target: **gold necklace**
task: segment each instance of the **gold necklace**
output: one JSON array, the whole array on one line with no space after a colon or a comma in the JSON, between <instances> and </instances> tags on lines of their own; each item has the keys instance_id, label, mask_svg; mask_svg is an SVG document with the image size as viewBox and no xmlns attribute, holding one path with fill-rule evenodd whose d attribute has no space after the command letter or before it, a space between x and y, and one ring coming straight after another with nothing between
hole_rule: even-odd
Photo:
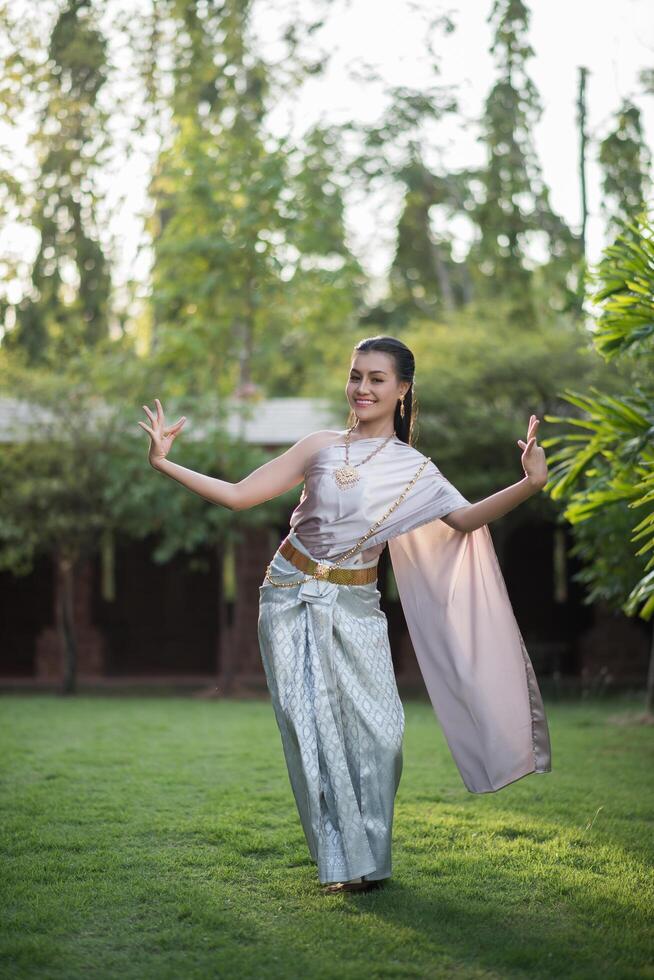
<instances>
[{"instance_id":1,"label":"gold necklace","mask_svg":"<svg viewBox=\"0 0 654 980\"><path fill-rule=\"evenodd\" d=\"M344 490L356 485L360 478L357 468L361 466L368 461L384 448L384 446L397 434L394 432L385 439L385 441L363 460L357 464L350 464L349 457L350 436L352 431L356 426L356 424L347 430L345 438L345 464L333 471L334 478L339 489Z\"/></svg>"},{"instance_id":2,"label":"gold necklace","mask_svg":"<svg viewBox=\"0 0 654 980\"><path fill-rule=\"evenodd\" d=\"M397 499L391 505L383 516L371 526L368 530L357 542L353 547L336 559L331 564L321 561L316 562L314 572L303 580L290 582L275 582L271 576L272 561L266 569L265 579L272 585L281 588L290 588L304 584L311 580L327 579L331 568L336 568L356 553L365 542L370 538L401 503L412 488L431 459L431 457L425 457L418 470Z\"/></svg>"}]
</instances>

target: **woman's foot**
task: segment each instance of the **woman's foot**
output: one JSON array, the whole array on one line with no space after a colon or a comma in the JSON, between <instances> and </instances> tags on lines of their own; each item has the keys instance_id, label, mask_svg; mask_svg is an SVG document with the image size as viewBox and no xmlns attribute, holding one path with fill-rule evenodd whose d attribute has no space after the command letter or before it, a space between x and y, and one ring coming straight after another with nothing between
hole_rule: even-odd
<instances>
[{"instance_id":1,"label":"woman's foot","mask_svg":"<svg viewBox=\"0 0 654 980\"><path fill-rule=\"evenodd\" d=\"M382 886L388 879L370 880L363 880L360 878L348 881L332 883L323 888L323 894L334 894L354 892L363 892L372 890Z\"/></svg>"}]
</instances>

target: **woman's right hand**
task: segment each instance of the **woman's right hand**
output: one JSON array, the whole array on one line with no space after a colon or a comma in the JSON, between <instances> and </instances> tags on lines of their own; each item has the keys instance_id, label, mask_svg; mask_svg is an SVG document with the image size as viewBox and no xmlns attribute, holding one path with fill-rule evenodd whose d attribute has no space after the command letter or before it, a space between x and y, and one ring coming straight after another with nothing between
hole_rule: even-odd
<instances>
[{"instance_id":1,"label":"woman's right hand","mask_svg":"<svg viewBox=\"0 0 654 980\"><path fill-rule=\"evenodd\" d=\"M148 426L144 421L137 422L150 436L149 462L155 468L162 460L166 458L174 440L186 421L186 417L182 416L173 426L166 427L164 413L160 401L155 397L156 415L145 405L142 406L151 423L152 427Z\"/></svg>"}]
</instances>

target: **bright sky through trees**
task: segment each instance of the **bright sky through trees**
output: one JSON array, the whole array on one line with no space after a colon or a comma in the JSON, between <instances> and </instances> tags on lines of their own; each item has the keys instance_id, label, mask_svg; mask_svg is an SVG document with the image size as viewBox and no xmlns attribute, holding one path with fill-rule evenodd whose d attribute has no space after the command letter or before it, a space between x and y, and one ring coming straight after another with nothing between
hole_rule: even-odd
<instances>
[{"instance_id":1,"label":"bright sky through trees","mask_svg":"<svg viewBox=\"0 0 654 980\"><path fill-rule=\"evenodd\" d=\"M406 0L385 4L372 0L335 0L322 31L316 35L317 49L333 52L329 70L297 93L294 104L277 106L271 121L278 131L301 131L318 117L340 122L350 119L372 122L384 110L384 86L424 87L437 83L455 87L462 110L439 123L435 138L440 148L427 162L450 169L482 163L484 151L475 124L494 77L493 58L489 52L490 30L487 20L492 0L455 1L438 6L428 0ZM633 96L641 109L647 142L654 147L654 96L640 94L638 71L654 67L654 7L650 0L557 0L531 0L531 42L536 55L527 63L545 110L534 135L554 208L577 230L579 225L578 135L576 121L577 67L584 64L590 71L587 87L589 136L596 141L606 134L612 115L624 97ZM118 115L112 125L119 142L112 166L102 179L108 230L113 240L116 284L130 276L147 279L150 258L146 248L137 260L138 243L143 243L142 214L148 207L146 192L148 169L157 145L131 140ZM384 277L392 256L400 195L389 189L375 199L349 195L348 226L352 246L369 274ZM604 224L600 211L600 178L594 143L589 152L588 173L590 219L588 230L589 259L596 260L604 243ZM9 224L0 234L0 251L18 253L28 260L37 248L33 231ZM440 13L450 13L457 29L451 35L434 32L430 38L441 64L440 77L433 74L425 38L427 21ZM274 51L275 28L281 17L262 1L254 28L267 50ZM30 160L21 144L7 146L7 133L0 128L3 157L7 163ZM108 0L102 25L109 31L113 9L135 8L134 0ZM118 37L110 37L114 63L128 65L130 53ZM316 6L309 0L297 4L298 16L309 19ZM370 66L381 76L379 82L361 82L361 74ZM33 0L19 0L27 10L34 12ZM119 147L132 143L129 159ZM54 10L53 4L42 3L39 11ZM288 18L289 7L276 4Z\"/></svg>"}]
</instances>

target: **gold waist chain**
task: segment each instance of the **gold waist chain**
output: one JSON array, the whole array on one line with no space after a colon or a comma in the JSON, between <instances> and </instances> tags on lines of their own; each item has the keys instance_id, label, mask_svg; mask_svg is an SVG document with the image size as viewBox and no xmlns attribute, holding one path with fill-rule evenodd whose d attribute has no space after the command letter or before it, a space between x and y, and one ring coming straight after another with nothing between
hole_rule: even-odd
<instances>
[{"instance_id":1,"label":"gold waist chain","mask_svg":"<svg viewBox=\"0 0 654 980\"><path fill-rule=\"evenodd\" d=\"M332 563L317 562L313 574L300 581L292 582L274 582L270 573L272 562L268 566L266 570L266 580L275 587L288 588L297 586L314 579L328 580L330 570L336 568L355 553L377 530L402 501L418 479L431 457L426 457L415 475L395 502L391 505L387 511L359 540L351 549Z\"/></svg>"}]
</instances>

